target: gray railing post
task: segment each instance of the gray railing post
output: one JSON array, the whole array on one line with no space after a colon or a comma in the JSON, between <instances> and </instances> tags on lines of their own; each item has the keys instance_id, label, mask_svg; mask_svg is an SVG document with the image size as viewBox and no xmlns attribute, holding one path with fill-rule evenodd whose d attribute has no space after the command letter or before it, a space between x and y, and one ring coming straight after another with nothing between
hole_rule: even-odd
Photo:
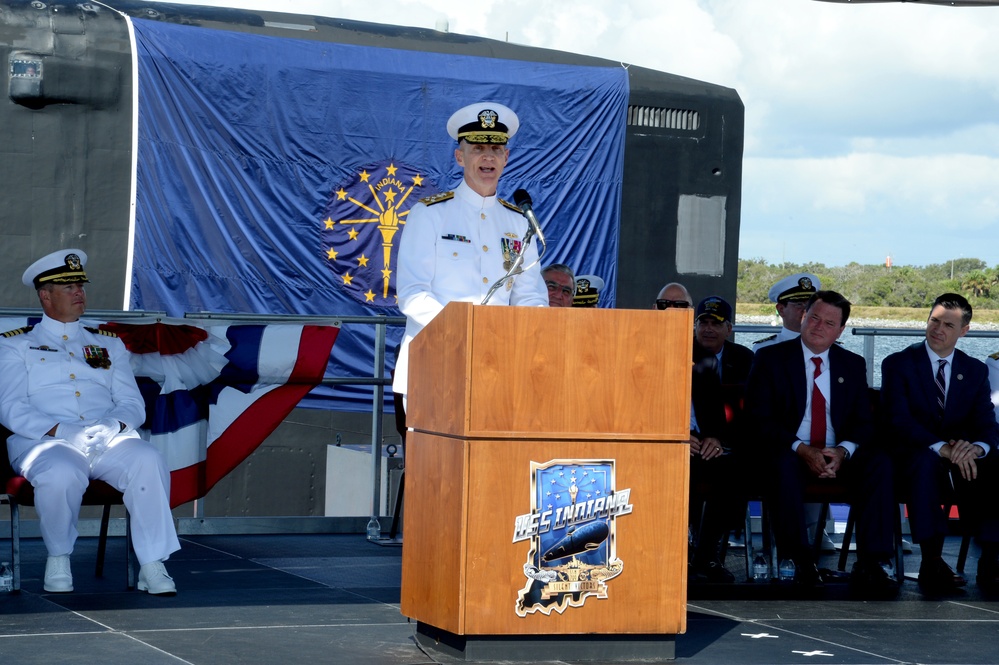
<instances>
[{"instance_id":1,"label":"gray railing post","mask_svg":"<svg viewBox=\"0 0 999 665\"><path fill-rule=\"evenodd\" d=\"M382 382L384 375L386 327L384 322L380 322L375 325L376 334L373 377L375 381L373 388L372 431L371 448L373 462L372 467L372 485L373 489L371 519L378 521L381 512L380 505L381 482L382 450L382 433L384 402L384 387Z\"/></svg>"}]
</instances>

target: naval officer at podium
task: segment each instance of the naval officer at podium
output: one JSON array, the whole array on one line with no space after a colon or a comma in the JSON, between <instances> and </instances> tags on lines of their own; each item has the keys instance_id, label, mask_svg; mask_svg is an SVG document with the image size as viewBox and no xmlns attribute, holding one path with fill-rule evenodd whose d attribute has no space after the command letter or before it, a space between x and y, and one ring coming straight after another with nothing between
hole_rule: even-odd
<instances>
[{"instance_id":1,"label":"naval officer at podium","mask_svg":"<svg viewBox=\"0 0 999 665\"><path fill-rule=\"evenodd\" d=\"M397 291L399 306L407 321L394 375L393 390L405 397L407 391L409 346L412 339L451 301L462 301L480 304L495 284L509 272L522 252L525 271L510 278L491 294L488 305L548 306L548 293L538 263L538 252L533 244L523 247L529 224L520 209L497 196L497 186L509 156L508 141L519 129L519 118L510 108L496 102L480 102L464 107L453 114L447 124L448 134L458 142L453 155L464 176L455 190L424 198L411 209L401 241L398 256Z\"/></svg>"}]
</instances>

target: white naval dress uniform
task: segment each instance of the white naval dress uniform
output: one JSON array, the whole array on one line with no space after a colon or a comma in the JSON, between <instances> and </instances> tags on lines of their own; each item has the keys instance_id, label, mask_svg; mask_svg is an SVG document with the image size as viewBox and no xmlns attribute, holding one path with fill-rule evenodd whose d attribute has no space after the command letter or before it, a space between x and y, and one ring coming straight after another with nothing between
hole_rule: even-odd
<instances>
[{"instance_id":1,"label":"white naval dress uniform","mask_svg":"<svg viewBox=\"0 0 999 665\"><path fill-rule=\"evenodd\" d=\"M125 505L132 519L132 541L140 565L166 559L180 547L169 505L169 474L160 452L139 438L135 430L145 419L144 403L129 364L128 352L119 338L85 327L81 322L63 323L46 316L30 330L0 340L0 421L13 433L6 442L12 467L33 485L41 533L49 556L67 555L73 552L82 497L90 478L101 479L123 492ZM45 434L59 423L92 423L103 418L115 419L127 427L112 439L107 449L92 459L65 440ZM111 360L107 368L90 366L87 354Z\"/></svg>"},{"instance_id":2,"label":"white naval dress uniform","mask_svg":"<svg viewBox=\"0 0 999 665\"><path fill-rule=\"evenodd\" d=\"M800 332L791 331L785 327L783 327L776 335L754 342L751 350L755 352L762 348L785 341L798 338L800 336Z\"/></svg>"},{"instance_id":3,"label":"white naval dress uniform","mask_svg":"<svg viewBox=\"0 0 999 665\"><path fill-rule=\"evenodd\" d=\"M412 340L449 302L458 301L479 304L495 282L508 272L504 265L504 248L521 242L527 230L527 221L522 215L504 205L496 196L481 197L463 180L449 199L427 205L420 201L410 211L399 249L396 287L400 309L407 318L406 328L396 365L393 388L396 393L407 394L409 345ZM533 241L524 255L524 266L536 264L524 273L512 279L512 287L501 286L488 301L490 305L548 306L548 294L537 263L537 250Z\"/></svg>"}]
</instances>

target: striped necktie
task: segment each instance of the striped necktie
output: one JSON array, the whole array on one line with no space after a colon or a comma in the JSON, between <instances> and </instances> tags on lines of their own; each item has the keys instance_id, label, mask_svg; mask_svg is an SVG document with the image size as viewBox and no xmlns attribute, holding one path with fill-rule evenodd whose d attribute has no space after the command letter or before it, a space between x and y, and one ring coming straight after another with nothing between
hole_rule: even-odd
<instances>
[{"instance_id":1,"label":"striped necktie","mask_svg":"<svg viewBox=\"0 0 999 665\"><path fill-rule=\"evenodd\" d=\"M945 368L947 361L944 359L938 359L938 369L935 376L935 382L937 393L937 401L939 409L942 414L945 409L946 397L946 389Z\"/></svg>"}]
</instances>

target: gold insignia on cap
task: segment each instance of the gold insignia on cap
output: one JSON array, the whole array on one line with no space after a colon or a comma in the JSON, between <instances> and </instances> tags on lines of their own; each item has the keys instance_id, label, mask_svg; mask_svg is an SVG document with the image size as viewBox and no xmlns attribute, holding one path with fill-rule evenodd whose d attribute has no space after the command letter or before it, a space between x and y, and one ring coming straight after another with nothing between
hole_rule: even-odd
<instances>
[{"instance_id":1,"label":"gold insignia on cap","mask_svg":"<svg viewBox=\"0 0 999 665\"><path fill-rule=\"evenodd\" d=\"M499 115L495 111L488 109L484 109L477 115L481 126L484 129L494 129Z\"/></svg>"},{"instance_id":2,"label":"gold insignia on cap","mask_svg":"<svg viewBox=\"0 0 999 665\"><path fill-rule=\"evenodd\" d=\"M811 280L809 277L802 277L798 283L800 288L810 290L813 288Z\"/></svg>"}]
</instances>

